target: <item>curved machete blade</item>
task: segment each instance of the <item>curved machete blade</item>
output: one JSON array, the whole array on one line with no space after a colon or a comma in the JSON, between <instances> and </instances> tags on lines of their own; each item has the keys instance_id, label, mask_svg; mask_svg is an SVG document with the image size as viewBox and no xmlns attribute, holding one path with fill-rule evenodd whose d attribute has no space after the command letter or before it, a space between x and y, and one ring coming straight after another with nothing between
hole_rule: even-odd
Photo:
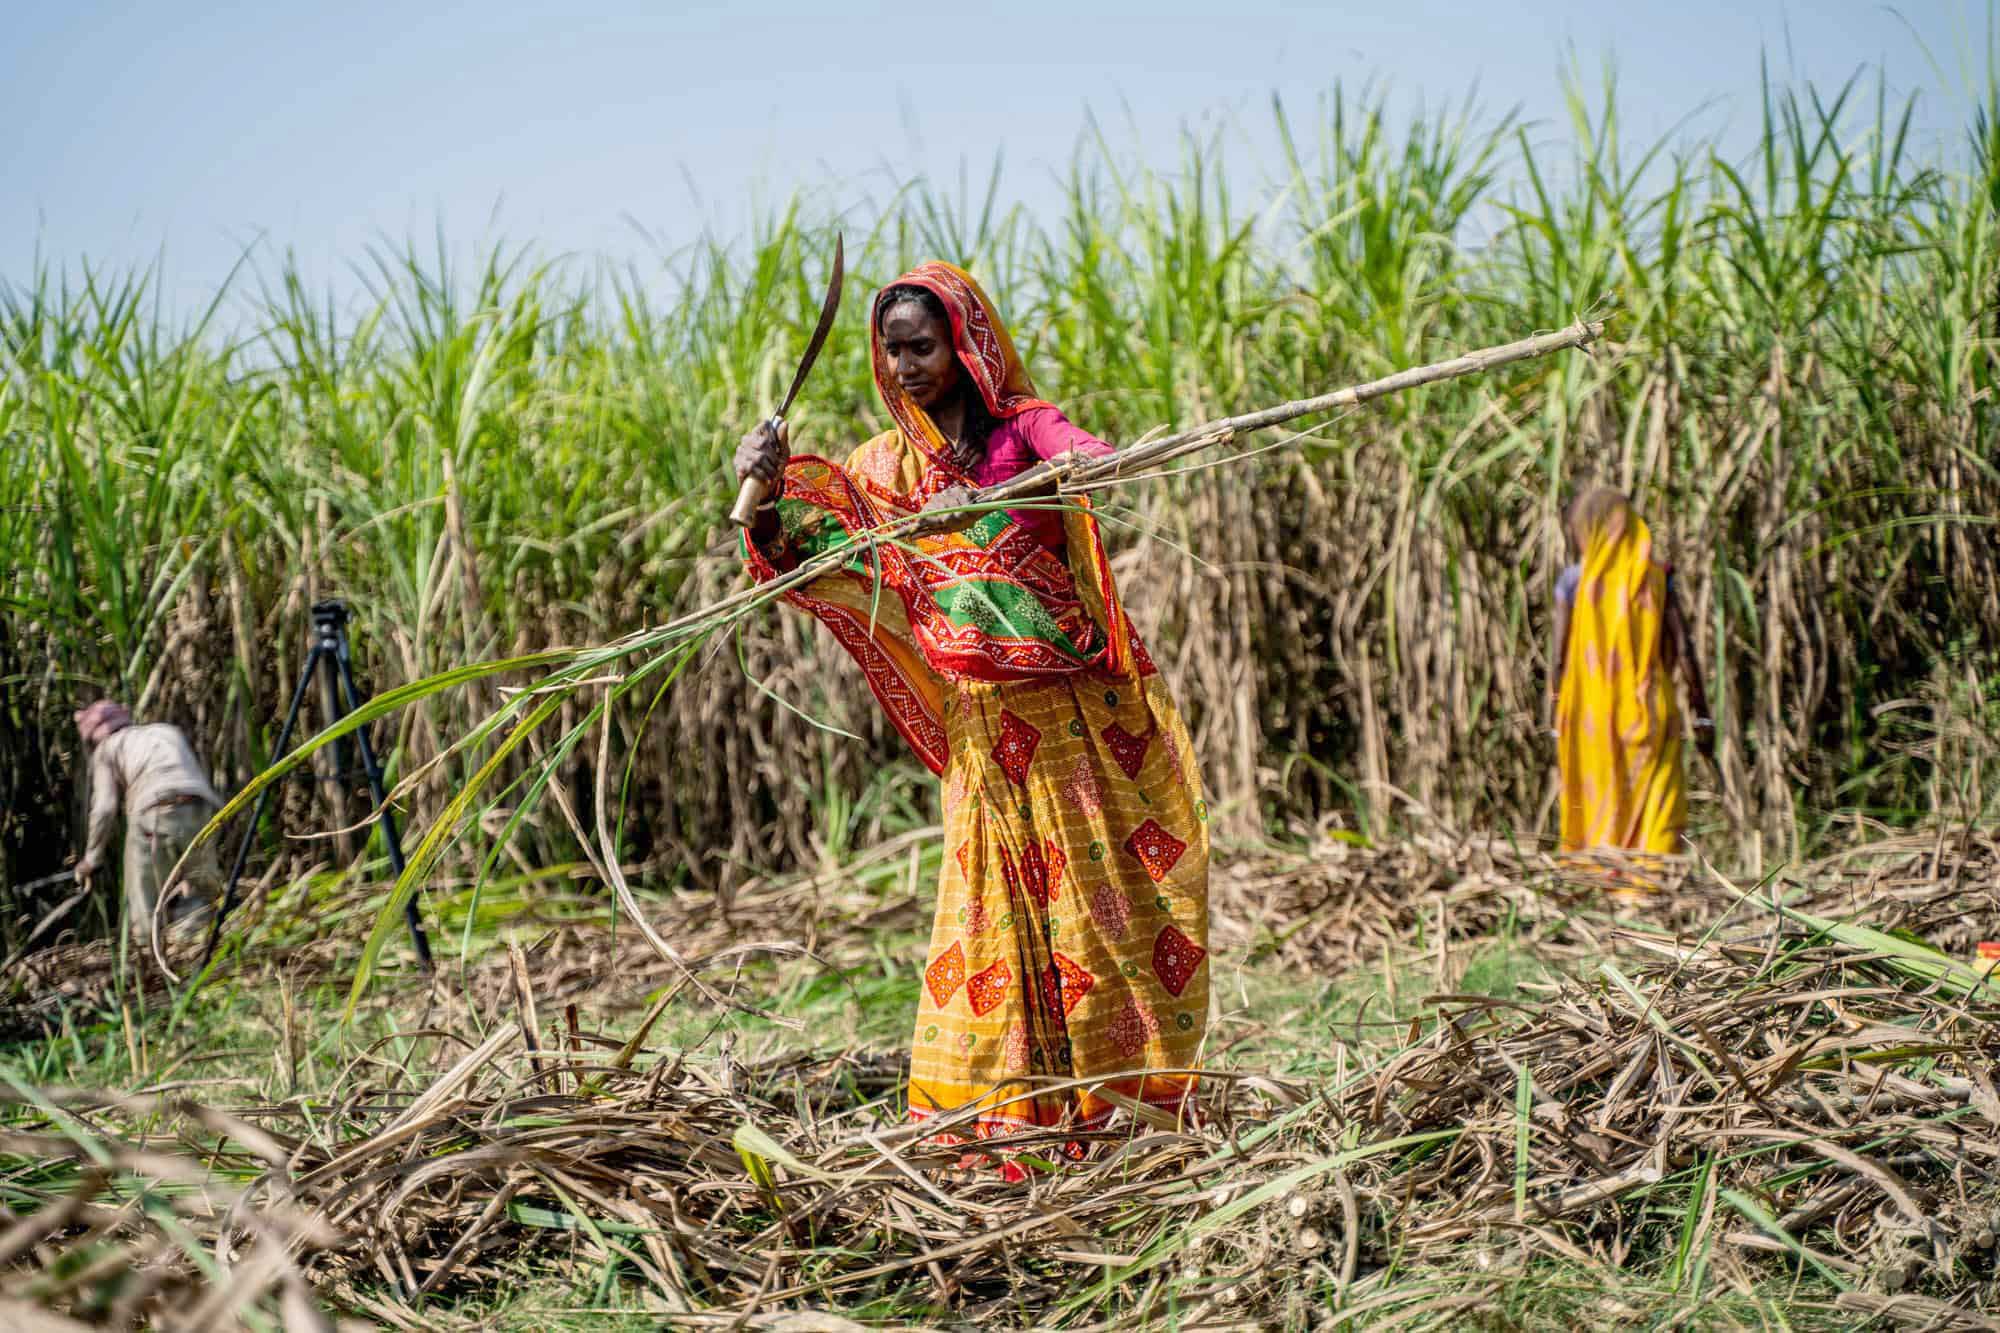
<instances>
[{"instance_id":1,"label":"curved machete blade","mask_svg":"<svg viewBox=\"0 0 2000 1333\"><path fill-rule=\"evenodd\" d=\"M836 234L836 245L829 282L818 321L790 387L773 417L780 420L785 416L805 381L829 334L842 298L844 273L844 251L842 235Z\"/></svg>"}]
</instances>

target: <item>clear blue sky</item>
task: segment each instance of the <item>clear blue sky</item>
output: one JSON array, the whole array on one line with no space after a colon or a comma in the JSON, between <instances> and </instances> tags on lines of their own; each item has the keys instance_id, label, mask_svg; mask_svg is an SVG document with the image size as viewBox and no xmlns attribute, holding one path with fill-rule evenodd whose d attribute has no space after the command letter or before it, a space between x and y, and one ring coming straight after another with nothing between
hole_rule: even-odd
<instances>
[{"instance_id":1,"label":"clear blue sky","mask_svg":"<svg viewBox=\"0 0 2000 1333\"><path fill-rule=\"evenodd\" d=\"M1860 0L1613 0L1534 0L1479 6L1458 0L1102 5L1025 0L999 16L948 4L681 5L629 3L223 0L204 5L24 0L0 22L0 280L25 280L37 251L55 264L147 262L164 249L169 292L197 299L253 240L297 250L315 279L336 282L372 241L428 236L440 219L453 244L531 240L540 251L625 259L653 254L632 223L673 244L741 220L747 198L808 188L837 203L882 195L914 171L954 177L961 159L979 176L1004 148L1006 200L1045 202L1091 108L1131 150L1170 162L1178 128L1225 122L1250 140L1241 162L1268 145L1268 96L1277 91L1300 113L1333 81L1385 80L1403 104L1456 102L1476 82L1490 110L1520 105L1550 139L1561 135L1559 67L1570 48L1590 67L1616 56L1630 135L1655 136L1707 102L1703 127L1746 133L1755 124L1759 49L1783 72L1835 84L1863 64L1887 68L1894 89L1923 92L1920 126L1932 137L1961 133L1969 78L1982 77L1988 38L1985 0L1910 0L1898 10Z\"/></svg>"}]
</instances>

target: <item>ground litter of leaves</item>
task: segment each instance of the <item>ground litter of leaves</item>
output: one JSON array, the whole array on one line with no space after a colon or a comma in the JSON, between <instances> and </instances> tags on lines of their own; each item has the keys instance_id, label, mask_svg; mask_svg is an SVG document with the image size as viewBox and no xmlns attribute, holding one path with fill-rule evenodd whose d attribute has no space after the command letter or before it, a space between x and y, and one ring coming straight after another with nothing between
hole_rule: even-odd
<instances>
[{"instance_id":1,"label":"ground litter of leaves","mask_svg":"<svg viewBox=\"0 0 2000 1333\"><path fill-rule=\"evenodd\" d=\"M752 887L727 923L692 913L668 957L627 936L614 958L598 929L567 925L481 966L468 1007L436 1004L402 1057L357 1060L336 1094L249 1104L12 1085L0 1147L0 1313L119 1327L329 1326L329 1317L406 1329L464 1323L454 1304L520 1282L526 1264L626 1298L673 1327L1040 1326L1318 1327L1453 1324L1543 1261L1644 1275L1649 1290L1684 1292L1689 1319L1714 1295L1792 1277L1826 1326L1996 1327L1995 1238L2000 1226L2000 995L1967 966L1977 939L2000 937L2000 859L1992 838L1960 833L1880 841L1752 887L1688 866L1655 898L1600 911L1586 870L1533 853L1447 838L1242 853L1217 866L1215 946L1326 977L1396 958L1428 960L1505 929L1565 965L1503 997L1437 992L1394 1038L1335 1038L1310 1076L1219 1066L1190 1118L1143 1114L1096 1135L1083 1165L1059 1165L1064 1131L987 1144L1031 1168L1015 1185L901 1121L902 1059L890 1051L679 1049L655 1036L681 1008L747 1003L724 985L747 940L798 941L838 954L825 914L872 921L900 906ZM651 993L645 1019L606 1036L593 1006ZM73 995L88 990L87 945L71 945L62 967Z\"/></svg>"}]
</instances>

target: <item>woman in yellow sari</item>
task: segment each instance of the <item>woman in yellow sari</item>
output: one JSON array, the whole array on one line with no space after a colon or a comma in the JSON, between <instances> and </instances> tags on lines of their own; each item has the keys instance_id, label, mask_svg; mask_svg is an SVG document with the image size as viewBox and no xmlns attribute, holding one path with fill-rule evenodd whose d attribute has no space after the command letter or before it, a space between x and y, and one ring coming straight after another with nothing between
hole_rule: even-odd
<instances>
[{"instance_id":1,"label":"woman in yellow sari","mask_svg":"<svg viewBox=\"0 0 2000 1333\"><path fill-rule=\"evenodd\" d=\"M1039 399L990 300L966 272L927 262L878 294L870 319L875 380L893 426L839 462L789 452L788 441L764 425L744 438L735 469L775 488L744 544L747 566L762 581L828 549L849 552L840 567L785 596L821 622L857 661L878 701L919 758L943 779L945 856L914 1034L908 1110L920 1120L971 1106L955 1140L1035 1127L1098 1130L1135 1102L1177 1113L1187 1102L1207 1020L1207 812L1183 720L1121 607L1096 524L1083 503L955 514L957 530L900 544L856 541L867 530L920 510L960 511L971 489L996 484L1049 457L1110 450ZM1069 1079L1101 1080L1078 1090L1048 1089Z\"/></svg>"},{"instance_id":2,"label":"woman in yellow sari","mask_svg":"<svg viewBox=\"0 0 2000 1333\"><path fill-rule=\"evenodd\" d=\"M1699 749L1712 759L1714 730L1700 673L1676 594L1671 566L1656 560L1651 530L1620 492L1595 486L1572 501L1564 523L1579 561L1565 569L1557 585L1556 722L1561 778L1561 843L1563 850L1618 849L1650 857L1679 853L1686 820L1680 712L1673 677L1677 669L1687 682Z\"/></svg>"}]
</instances>

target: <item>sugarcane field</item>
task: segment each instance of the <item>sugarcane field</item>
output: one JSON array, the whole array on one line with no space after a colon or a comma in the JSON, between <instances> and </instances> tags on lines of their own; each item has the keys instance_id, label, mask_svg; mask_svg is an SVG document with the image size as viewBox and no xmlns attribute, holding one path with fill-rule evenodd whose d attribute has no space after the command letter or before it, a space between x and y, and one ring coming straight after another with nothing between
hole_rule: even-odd
<instances>
[{"instance_id":1,"label":"sugarcane field","mask_svg":"<svg viewBox=\"0 0 2000 1333\"><path fill-rule=\"evenodd\" d=\"M91 3L10 19L0 107L21 130L0 214L0 1330L1148 1330L2000 1329L2000 13L1987 4L1613 7L1535 0L1503 14L1405 6L961 12L376 6L179 15Z\"/></svg>"}]
</instances>

